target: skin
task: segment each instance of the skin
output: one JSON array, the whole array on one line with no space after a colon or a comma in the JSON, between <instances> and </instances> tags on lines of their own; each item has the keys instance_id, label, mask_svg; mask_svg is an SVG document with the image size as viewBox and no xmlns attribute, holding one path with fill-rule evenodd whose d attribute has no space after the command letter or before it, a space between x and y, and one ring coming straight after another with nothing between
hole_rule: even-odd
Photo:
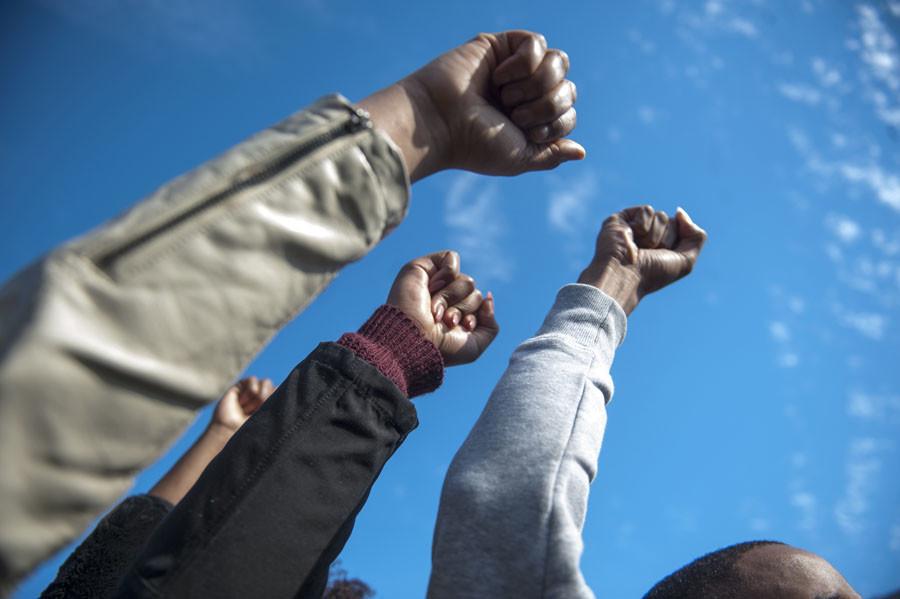
<instances>
[{"instance_id":1,"label":"skin","mask_svg":"<svg viewBox=\"0 0 900 599\"><path fill-rule=\"evenodd\" d=\"M578 282L595 286L617 301L626 313L630 314L644 297L682 278L691 272L707 238L706 232L694 223L683 209L677 208L675 219L669 219L666 213L647 205L632 207L612 215L604 222L597 239L594 257L579 277Z\"/></svg>"},{"instance_id":2,"label":"skin","mask_svg":"<svg viewBox=\"0 0 900 599\"><path fill-rule=\"evenodd\" d=\"M460 271L460 256L454 251L444 251L415 259L403 266L393 284L386 302L400 309L415 322L422 333L440 350L446 366L452 366L472 362L484 352L500 331L494 315L494 300L490 293L485 297L475 286L474 278ZM208 427L191 447L149 492L174 504L178 503L195 483L208 465L237 431L262 405L274 391L272 380L249 377L232 386L218 403Z\"/></svg>"},{"instance_id":3,"label":"skin","mask_svg":"<svg viewBox=\"0 0 900 599\"><path fill-rule=\"evenodd\" d=\"M791 546L774 544L755 547L741 556L735 565L741 579L740 587L737 591L739 599L860 599L862 598L833 566L821 557L809 552Z\"/></svg>"},{"instance_id":4,"label":"skin","mask_svg":"<svg viewBox=\"0 0 900 599\"><path fill-rule=\"evenodd\" d=\"M209 425L197 440L191 447L148 493L164 499L173 504L178 503L195 483L210 462L221 450L243 423L262 406L275 389L271 380L249 377L242 380L228 389L216 407Z\"/></svg>"},{"instance_id":5,"label":"skin","mask_svg":"<svg viewBox=\"0 0 900 599\"><path fill-rule=\"evenodd\" d=\"M418 258L404 265L394 282L387 298L387 303L400 309L416 323L423 335L441 351L446 366L453 366L469 363L477 359L499 334L499 326L495 318L494 298L489 292L486 296L476 288L474 278L460 271L460 258L458 252L447 250Z\"/></svg>"},{"instance_id":6,"label":"skin","mask_svg":"<svg viewBox=\"0 0 900 599\"><path fill-rule=\"evenodd\" d=\"M576 114L573 107L577 94L575 85L565 78L569 68L569 57L559 49L548 49L544 36L530 31L509 31L493 34L480 34L468 42L440 56L414 73L358 103L368 111L375 125L390 136L402 153L413 182L444 169L454 168L492 175L515 175L529 171L551 169L566 161L584 159L585 149L576 142L565 138L576 126Z\"/></svg>"}]
</instances>

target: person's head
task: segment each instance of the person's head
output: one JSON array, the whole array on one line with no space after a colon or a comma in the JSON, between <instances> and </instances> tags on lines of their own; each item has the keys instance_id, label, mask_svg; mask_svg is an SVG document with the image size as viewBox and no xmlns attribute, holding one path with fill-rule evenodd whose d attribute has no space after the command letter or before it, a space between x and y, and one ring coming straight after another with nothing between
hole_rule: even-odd
<instances>
[{"instance_id":1,"label":"person's head","mask_svg":"<svg viewBox=\"0 0 900 599\"><path fill-rule=\"evenodd\" d=\"M755 541L730 546L708 554L690 563L659 582L645 595L644 599L697 599L701 598L736 599L859 599L860 597L847 582L826 560L812 553L774 541Z\"/></svg>"}]
</instances>

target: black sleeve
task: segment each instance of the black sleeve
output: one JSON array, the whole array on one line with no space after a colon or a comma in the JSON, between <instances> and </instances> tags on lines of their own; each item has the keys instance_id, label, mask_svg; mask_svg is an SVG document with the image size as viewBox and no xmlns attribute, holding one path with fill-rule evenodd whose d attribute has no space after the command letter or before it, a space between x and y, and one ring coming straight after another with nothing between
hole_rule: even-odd
<instances>
[{"instance_id":1,"label":"black sleeve","mask_svg":"<svg viewBox=\"0 0 900 599\"><path fill-rule=\"evenodd\" d=\"M136 558L158 524L172 510L172 505L166 500L151 495L137 495L126 499L99 521L94 530L69 556L60 568L55 579L42 593L42 599L74 598L99 599L113 597L123 576Z\"/></svg>"},{"instance_id":2,"label":"black sleeve","mask_svg":"<svg viewBox=\"0 0 900 599\"><path fill-rule=\"evenodd\" d=\"M414 406L392 382L350 350L333 343L324 343L296 367L260 410L243 425L154 534L119 589L122 597L321 597L329 567L348 539L354 520L385 463L418 423Z\"/></svg>"}]
</instances>

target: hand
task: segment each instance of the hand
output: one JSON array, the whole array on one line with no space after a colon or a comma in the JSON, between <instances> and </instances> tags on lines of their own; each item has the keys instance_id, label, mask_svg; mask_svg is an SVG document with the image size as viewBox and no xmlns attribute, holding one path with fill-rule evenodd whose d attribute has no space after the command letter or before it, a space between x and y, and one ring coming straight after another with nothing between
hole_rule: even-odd
<instances>
[{"instance_id":1,"label":"hand","mask_svg":"<svg viewBox=\"0 0 900 599\"><path fill-rule=\"evenodd\" d=\"M210 423L206 430L148 493L167 500L173 504L177 504L195 484L204 470L240 427L266 401L273 391L274 387L271 380L265 379L261 381L255 377L249 377L240 381L228 389L216 406Z\"/></svg>"},{"instance_id":2,"label":"hand","mask_svg":"<svg viewBox=\"0 0 900 599\"><path fill-rule=\"evenodd\" d=\"M706 232L695 224L682 208L677 210L675 219L670 220L664 211L655 211L650 205L630 208L609 217L604 223L597 240L594 258L579 278L579 282L594 285L615 299L629 315L643 297L668 285L690 273L707 238Z\"/></svg>"},{"instance_id":3,"label":"hand","mask_svg":"<svg viewBox=\"0 0 900 599\"><path fill-rule=\"evenodd\" d=\"M255 413L274 391L274 385L270 379L259 380L255 375L240 381L228 389L215 408L209 427L232 436L250 416Z\"/></svg>"},{"instance_id":4,"label":"hand","mask_svg":"<svg viewBox=\"0 0 900 599\"><path fill-rule=\"evenodd\" d=\"M566 161L584 159L585 149L573 140L564 139L576 126L576 115L573 105L576 99L576 86L565 78L569 68L569 58L563 51L548 48L543 35L526 31L509 31L495 34L480 34L470 41L442 55L424 67L395 84L359 103L369 111L376 125L388 132L402 150L413 181L446 168L458 168L491 175L514 175L529 171L551 169Z\"/></svg>"},{"instance_id":5,"label":"hand","mask_svg":"<svg viewBox=\"0 0 900 599\"><path fill-rule=\"evenodd\" d=\"M459 255L452 251L444 251L413 260L403 267L394 282L386 302L398 308L415 321L422 333L440 350L446 365L451 366L473 362L484 352L499 332L499 326L495 320L494 301L490 292L485 298L476 287L473 278L461 272Z\"/></svg>"}]
</instances>

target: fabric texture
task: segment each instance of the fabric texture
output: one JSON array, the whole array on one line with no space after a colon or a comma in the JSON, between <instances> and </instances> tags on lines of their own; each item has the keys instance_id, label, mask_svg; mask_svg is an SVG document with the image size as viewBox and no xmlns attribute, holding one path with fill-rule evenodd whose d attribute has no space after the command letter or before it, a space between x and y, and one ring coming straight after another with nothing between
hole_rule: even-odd
<instances>
[{"instance_id":1,"label":"fabric texture","mask_svg":"<svg viewBox=\"0 0 900 599\"><path fill-rule=\"evenodd\" d=\"M70 555L60 568L56 577L41 595L41 599L106 599L115 595L122 577L139 553L152 532L172 508L171 504L163 499L150 495L136 495L125 499L100 521L92 532Z\"/></svg>"},{"instance_id":2,"label":"fabric texture","mask_svg":"<svg viewBox=\"0 0 900 599\"><path fill-rule=\"evenodd\" d=\"M138 495L125 500L98 523L90 535L69 557L60 569L56 578L43 593L43 598L81 597L102 598L114 596L124 575L132 566L158 524L173 508L167 501L151 495ZM443 364L440 351L420 333L416 324L399 309L386 305L377 309L357 334L346 334L341 338L353 340L346 347L378 369L381 375L388 378L403 392L407 380L414 381L413 388L432 390L441 383ZM309 575L309 589L317 590L327 582L328 565L316 569ZM247 576L260 571L254 554L244 555L244 570ZM341 525L340 534L349 534L353 518ZM299 478L294 483L301 486L309 485L312 481ZM268 526L279 527L283 524L273 519ZM256 418L271 419L274 413L267 413ZM264 583L259 582L257 588L269 590ZM295 535L301 540L304 532L297 530ZM208 501L215 501L217 497L209 496Z\"/></svg>"},{"instance_id":3,"label":"fabric texture","mask_svg":"<svg viewBox=\"0 0 900 599\"><path fill-rule=\"evenodd\" d=\"M309 304L345 264L361 258L406 215L408 200L408 176L401 155L388 138L373 129L366 115L337 95L325 98L157 190L126 213L85 236L55 250L8 281L0 291L0 596L39 562L70 541L129 488L134 474L161 454L186 427L198 409L219 397L262 347L284 325ZM89 190L82 192L77 202L89 202Z\"/></svg>"},{"instance_id":4,"label":"fabric texture","mask_svg":"<svg viewBox=\"0 0 900 599\"><path fill-rule=\"evenodd\" d=\"M324 343L298 365L259 410L236 433L188 493L157 528L119 589L119 597L320 598L327 583L329 567L346 543L356 517L384 465L418 423L414 405L377 368L338 343Z\"/></svg>"},{"instance_id":5,"label":"fabric texture","mask_svg":"<svg viewBox=\"0 0 900 599\"><path fill-rule=\"evenodd\" d=\"M501 597L570 599L595 597L582 577L579 562L583 547L582 534L590 483L594 479L606 421L606 405L614 391L609 371L617 347L625 336L626 316L616 302L592 286L575 284L563 287L538 333L518 346L479 419L451 463L443 487L433 543L433 566L428 592L431 599Z\"/></svg>"},{"instance_id":6,"label":"fabric texture","mask_svg":"<svg viewBox=\"0 0 900 599\"><path fill-rule=\"evenodd\" d=\"M354 351L357 355L374 365L385 376L395 383L404 395L411 398L433 391L442 384L444 365L442 355L436 346L423 336L415 322L399 309L390 305L382 305L356 333L348 333L342 336L338 343Z\"/></svg>"}]
</instances>

